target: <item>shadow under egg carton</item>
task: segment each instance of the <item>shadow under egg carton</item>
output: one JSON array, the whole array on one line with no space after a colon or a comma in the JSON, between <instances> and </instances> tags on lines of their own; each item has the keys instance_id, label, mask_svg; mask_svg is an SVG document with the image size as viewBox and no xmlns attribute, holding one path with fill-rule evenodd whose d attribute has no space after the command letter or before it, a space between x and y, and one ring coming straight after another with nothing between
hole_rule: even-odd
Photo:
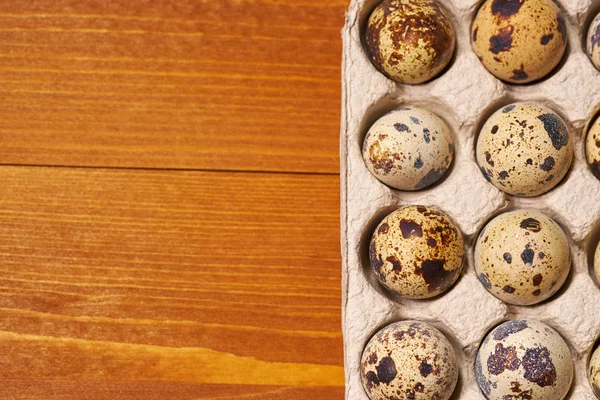
<instances>
[{"instance_id":1,"label":"shadow under egg carton","mask_svg":"<svg viewBox=\"0 0 600 400\"><path fill-rule=\"evenodd\" d=\"M343 37L344 46L341 160L343 283L343 324L346 376L346 398L350 400L367 400L360 378L359 365L363 348L372 335L380 328L398 320L415 319L431 323L447 335L459 355L460 380L452 399L484 399L474 379L473 364L478 347L487 332L504 320L524 317L538 319L559 331L571 347L576 365L575 379L568 399L593 399L586 372L589 356L600 334L600 290L589 273L594 251L600 237L600 181L596 180L587 167L584 154L585 132L593 116L600 108L600 75L585 54L584 45L587 27L600 8L600 0L559 0L566 17L569 42L564 59L549 76L538 82L520 86L504 83L488 73L472 51L470 44L470 26L480 3L474 0L441 0L456 28L457 44L453 60L440 76L422 85L401 85L390 80L374 68L365 54L361 35L369 15L381 0L352 0L347 14ZM568 280L556 296L538 305L526 307L507 305L489 294L477 279L473 266L473 248L479 232L490 219L502 212L520 208L537 208L557 221L564 229L571 242L572 270ZM550 192L536 198L519 198L506 195L487 182L478 170L474 150L479 128L495 110L509 103L528 100L540 102L558 112L568 125L575 150L573 165L562 183ZM368 245L373 231L379 222L394 209L409 204L422 204L436 207L448 213L459 226L465 237L466 264L462 276L451 290L433 299L420 301L396 298L378 283L369 266ZM455 142L455 159L445 179L432 187L418 192L401 192L386 187L370 174L362 160L362 142L371 124L388 112L406 104L421 106L437 113L450 126Z\"/></svg>"}]
</instances>

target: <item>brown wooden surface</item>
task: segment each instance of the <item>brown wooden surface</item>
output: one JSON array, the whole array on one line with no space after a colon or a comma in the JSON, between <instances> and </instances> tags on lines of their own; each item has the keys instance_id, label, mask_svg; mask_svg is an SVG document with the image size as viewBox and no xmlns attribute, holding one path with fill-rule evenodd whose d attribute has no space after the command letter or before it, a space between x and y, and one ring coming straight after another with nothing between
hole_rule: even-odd
<instances>
[{"instance_id":1,"label":"brown wooden surface","mask_svg":"<svg viewBox=\"0 0 600 400\"><path fill-rule=\"evenodd\" d=\"M30 2L0 2L0 183L0 399L343 399L340 281L338 143L340 96L340 31L347 2L310 0L136 1L51 0Z\"/></svg>"}]
</instances>

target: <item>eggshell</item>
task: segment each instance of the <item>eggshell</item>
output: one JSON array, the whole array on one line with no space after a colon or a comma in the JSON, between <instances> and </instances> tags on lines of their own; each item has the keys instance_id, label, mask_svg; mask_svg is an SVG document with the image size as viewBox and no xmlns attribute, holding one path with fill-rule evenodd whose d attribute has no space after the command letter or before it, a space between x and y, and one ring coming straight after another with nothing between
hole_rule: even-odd
<instances>
[{"instance_id":1,"label":"eggshell","mask_svg":"<svg viewBox=\"0 0 600 400\"><path fill-rule=\"evenodd\" d=\"M384 0L374 10L369 18L364 37L366 51L375 67L390 78L400 83L417 84L427 81L438 75L448 64L453 56L455 45L455 32L450 20L440 5L434 0Z\"/></svg>"},{"instance_id":2,"label":"eggshell","mask_svg":"<svg viewBox=\"0 0 600 400\"><path fill-rule=\"evenodd\" d=\"M586 47L587 53L594 66L600 70L600 12L593 20L588 30L586 41Z\"/></svg>"},{"instance_id":3,"label":"eggshell","mask_svg":"<svg viewBox=\"0 0 600 400\"><path fill-rule=\"evenodd\" d=\"M574 371L573 361L570 349L563 339L555 330L540 322L532 320L511 320L500 325L487 335L480 348L476 357L475 368L476 379L482 392L490 400L521 399L560 400L566 396L570 388Z\"/></svg>"},{"instance_id":4,"label":"eggshell","mask_svg":"<svg viewBox=\"0 0 600 400\"><path fill-rule=\"evenodd\" d=\"M569 170L573 156L573 144L569 137L568 130L562 118L551 109L536 103L515 103L502 108L494 113L486 122L479 133L476 154L477 162L485 178L500 190L512 195L528 197L542 194L550 190L560 182Z\"/></svg>"},{"instance_id":5,"label":"eggshell","mask_svg":"<svg viewBox=\"0 0 600 400\"><path fill-rule=\"evenodd\" d=\"M589 168L596 178L600 179L600 118L596 118L589 128L586 138L586 158Z\"/></svg>"},{"instance_id":6,"label":"eggshell","mask_svg":"<svg viewBox=\"0 0 600 400\"><path fill-rule=\"evenodd\" d=\"M395 211L386 217L375 230L370 245L370 263L378 279L385 287L403 297L421 299L433 297L447 290L456 282L462 269L464 253L464 241L461 233L453 221L441 211L430 207L420 206L408 206Z\"/></svg>"},{"instance_id":7,"label":"eggshell","mask_svg":"<svg viewBox=\"0 0 600 400\"><path fill-rule=\"evenodd\" d=\"M488 223L478 237L474 253L475 269L480 281L488 291L498 298L510 304L523 305L532 305L547 299L558 291L567 278L570 270L570 255L568 239L559 225L546 215L534 210L519 210L501 214Z\"/></svg>"},{"instance_id":8,"label":"eggshell","mask_svg":"<svg viewBox=\"0 0 600 400\"><path fill-rule=\"evenodd\" d=\"M595 251L594 260L594 276L596 280L596 283L600 284L600 243L598 243L598 244Z\"/></svg>"},{"instance_id":9,"label":"eggshell","mask_svg":"<svg viewBox=\"0 0 600 400\"><path fill-rule=\"evenodd\" d=\"M471 28L471 39L473 49L487 70L500 79L512 83L527 83L540 79L553 70L560 61L566 48L567 38L565 21L560 8L551 0L486 0L478 11Z\"/></svg>"},{"instance_id":10,"label":"eggshell","mask_svg":"<svg viewBox=\"0 0 600 400\"><path fill-rule=\"evenodd\" d=\"M434 327L422 322L414 321L403 321L389 325L381 330L371 338L364 350L361 361L361 369L362 383L371 400L405 399L420 400L429 400L433 399L446 400L452 395L458 379L458 365L454 349L446 337Z\"/></svg>"},{"instance_id":11,"label":"eggshell","mask_svg":"<svg viewBox=\"0 0 600 400\"><path fill-rule=\"evenodd\" d=\"M593 391L596 397L600 399L600 347L596 348L591 357L589 363L589 372L588 377Z\"/></svg>"},{"instance_id":12,"label":"eggshell","mask_svg":"<svg viewBox=\"0 0 600 400\"><path fill-rule=\"evenodd\" d=\"M433 113L424 109L416 107L406 107L391 112L379 119L369 130L364 140L363 149L363 158L368 169L375 177L385 184L396 189L409 191L423 189L433 184L443 177L452 162L454 151L453 139L448 127L442 119Z\"/></svg>"}]
</instances>

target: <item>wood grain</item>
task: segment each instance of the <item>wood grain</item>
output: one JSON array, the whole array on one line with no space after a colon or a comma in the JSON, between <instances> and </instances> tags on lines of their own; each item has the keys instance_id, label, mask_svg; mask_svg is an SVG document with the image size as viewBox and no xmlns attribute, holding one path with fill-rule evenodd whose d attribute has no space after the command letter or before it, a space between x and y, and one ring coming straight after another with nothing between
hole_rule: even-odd
<instances>
[{"instance_id":1,"label":"wood grain","mask_svg":"<svg viewBox=\"0 0 600 400\"><path fill-rule=\"evenodd\" d=\"M1 167L0 172L0 296L0 398L11 399L166 399L232 398L269 399L342 398L343 375L340 324L340 273L338 177L317 175L172 171L149 171L24 167Z\"/></svg>"},{"instance_id":2,"label":"wood grain","mask_svg":"<svg viewBox=\"0 0 600 400\"><path fill-rule=\"evenodd\" d=\"M150 1L37 0L33 2L0 2L0 163L7 164L270 171L337 173L339 161L338 142L340 98L341 29L347 0L233 0L211 1L202 0Z\"/></svg>"}]
</instances>

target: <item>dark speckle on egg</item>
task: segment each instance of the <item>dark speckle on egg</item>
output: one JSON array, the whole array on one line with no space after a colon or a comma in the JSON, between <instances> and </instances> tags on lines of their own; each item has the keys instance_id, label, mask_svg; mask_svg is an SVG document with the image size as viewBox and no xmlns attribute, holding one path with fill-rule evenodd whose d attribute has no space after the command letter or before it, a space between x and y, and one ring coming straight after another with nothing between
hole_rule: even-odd
<instances>
[{"instance_id":1,"label":"dark speckle on egg","mask_svg":"<svg viewBox=\"0 0 600 400\"><path fill-rule=\"evenodd\" d=\"M423 162L419 156L415 161L414 166L415 168L419 169L423 167Z\"/></svg>"},{"instance_id":2,"label":"dark speckle on egg","mask_svg":"<svg viewBox=\"0 0 600 400\"><path fill-rule=\"evenodd\" d=\"M553 34L550 34L542 36L541 40L541 44L545 46L546 45L551 41L554 36Z\"/></svg>"},{"instance_id":3,"label":"dark speckle on egg","mask_svg":"<svg viewBox=\"0 0 600 400\"><path fill-rule=\"evenodd\" d=\"M410 130L407 125L406 125L402 123L395 123L394 126L398 132L406 132L410 133Z\"/></svg>"},{"instance_id":4,"label":"dark speckle on egg","mask_svg":"<svg viewBox=\"0 0 600 400\"><path fill-rule=\"evenodd\" d=\"M529 217L531 218L526 218L522 220L519 226L523 229L524 229L531 232L540 232L542 228L541 223L537 219L533 218Z\"/></svg>"},{"instance_id":5,"label":"dark speckle on egg","mask_svg":"<svg viewBox=\"0 0 600 400\"><path fill-rule=\"evenodd\" d=\"M491 9L492 13L499 18L505 19L510 17L514 15L519 11L525 0L493 0L492 2Z\"/></svg>"},{"instance_id":6,"label":"dark speckle on egg","mask_svg":"<svg viewBox=\"0 0 600 400\"><path fill-rule=\"evenodd\" d=\"M424 135L424 139L426 143L430 143L431 139L431 137L429 129L425 128L423 130Z\"/></svg>"},{"instance_id":7,"label":"dark speckle on egg","mask_svg":"<svg viewBox=\"0 0 600 400\"><path fill-rule=\"evenodd\" d=\"M527 80L529 76L528 75L525 71L525 68L523 64L522 63L519 69L517 69L513 70L512 80L517 81Z\"/></svg>"},{"instance_id":8,"label":"dark speckle on egg","mask_svg":"<svg viewBox=\"0 0 600 400\"><path fill-rule=\"evenodd\" d=\"M533 249L527 248L522 252L521 257L521 258L523 262L526 266L532 266L535 254L535 253Z\"/></svg>"},{"instance_id":9,"label":"dark speckle on egg","mask_svg":"<svg viewBox=\"0 0 600 400\"><path fill-rule=\"evenodd\" d=\"M511 287L510 285L506 285L505 287L504 285L503 291L509 294L511 294L515 292L515 288Z\"/></svg>"},{"instance_id":10,"label":"dark speckle on egg","mask_svg":"<svg viewBox=\"0 0 600 400\"><path fill-rule=\"evenodd\" d=\"M540 168L544 170L544 171L548 171L552 170L552 169L556 163L554 160L554 157L550 156L551 157L546 157L546 158L542 164L540 164Z\"/></svg>"},{"instance_id":11,"label":"dark speckle on egg","mask_svg":"<svg viewBox=\"0 0 600 400\"><path fill-rule=\"evenodd\" d=\"M566 126L560 118L556 114L549 113L538 116L538 119L542 121L545 129L552 142L552 145L558 150L567 145L569 141L567 130Z\"/></svg>"},{"instance_id":12,"label":"dark speckle on egg","mask_svg":"<svg viewBox=\"0 0 600 400\"><path fill-rule=\"evenodd\" d=\"M481 273L480 275L479 273L479 279L480 281L487 290L488 288L488 290L492 288L492 286L486 274L485 273Z\"/></svg>"},{"instance_id":13,"label":"dark speckle on egg","mask_svg":"<svg viewBox=\"0 0 600 400\"><path fill-rule=\"evenodd\" d=\"M502 52L506 52L510 50L512 46L512 35L514 30L514 26L506 26L508 27L501 28L495 36L490 37L489 41L490 43L490 51L494 54L498 54Z\"/></svg>"}]
</instances>

